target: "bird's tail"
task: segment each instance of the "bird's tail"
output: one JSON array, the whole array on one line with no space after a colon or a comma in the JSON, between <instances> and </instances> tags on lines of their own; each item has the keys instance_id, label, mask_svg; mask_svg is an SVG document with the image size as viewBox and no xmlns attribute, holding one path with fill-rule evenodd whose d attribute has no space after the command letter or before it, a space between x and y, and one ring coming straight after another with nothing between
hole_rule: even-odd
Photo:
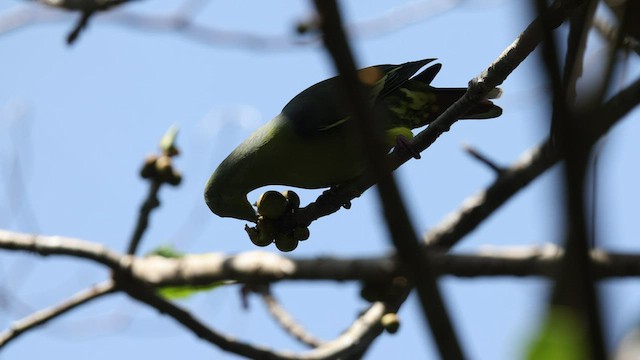
<instances>
[{"instance_id":1,"label":"bird's tail","mask_svg":"<svg viewBox=\"0 0 640 360\"><path fill-rule=\"evenodd\" d=\"M502 93L501 88L495 88L487 94L486 98L482 100L469 110L461 119L487 119L499 117L502 113L502 108L494 104L490 99L496 99L500 97ZM452 105L452 104L463 96L467 90L467 88L433 88L433 92L436 96L438 104L445 109Z\"/></svg>"}]
</instances>

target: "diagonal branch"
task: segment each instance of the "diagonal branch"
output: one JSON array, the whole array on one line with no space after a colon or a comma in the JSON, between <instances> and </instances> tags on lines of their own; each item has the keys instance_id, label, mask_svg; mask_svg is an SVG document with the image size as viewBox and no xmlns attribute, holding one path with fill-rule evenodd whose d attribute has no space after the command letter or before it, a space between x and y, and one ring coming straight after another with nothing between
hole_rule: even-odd
<instances>
[{"instance_id":1,"label":"diagonal branch","mask_svg":"<svg viewBox=\"0 0 640 360\"><path fill-rule=\"evenodd\" d=\"M479 224L515 194L553 165L561 160L561 156L548 140L547 141L532 150L527 151L517 162L507 169L485 190L467 199L458 211L448 216L438 225L429 231L424 237L424 241L431 246L449 248L453 246L461 239L476 228ZM590 118L595 123L588 127L591 131L587 136L587 141L594 143L605 134L630 111L640 103L640 78L614 96Z\"/></svg>"},{"instance_id":2,"label":"diagonal branch","mask_svg":"<svg viewBox=\"0 0 640 360\"><path fill-rule=\"evenodd\" d=\"M368 164L378 185L377 188L390 237L402 262L416 287L426 322L429 326L432 335L443 359L463 359L464 355L456 334L427 257L420 250L420 246L394 178L382 157L381 137L373 124L379 123L373 120L375 115L368 105L363 89L363 84L359 81L355 64L351 49L343 29L341 15L335 1L316 0L315 4L321 19L321 27L324 35L323 39L326 47L329 52L340 75L349 102L352 106L355 123L350 124L353 128L356 141L368 156Z\"/></svg>"},{"instance_id":3,"label":"diagonal branch","mask_svg":"<svg viewBox=\"0 0 640 360\"><path fill-rule=\"evenodd\" d=\"M281 360L308 359L306 360L336 359L345 358L366 348L381 331L379 320L386 311L385 306L381 303L376 303L371 306L344 332L337 338L307 352L297 353L285 351L275 351L266 347L246 343L220 333L206 326L189 312L157 295L153 289L144 284L125 277L116 279L126 292L133 298L157 309L162 313L170 316L187 328L200 338L217 346L223 350L254 359Z\"/></svg>"},{"instance_id":4,"label":"diagonal branch","mask_svg":"<svg viewBox=\"0 0 640 360\"><path fill-rule=\"evenodd\" d=\"M544 24L540 18L536 18L500 56L485 70L476 78L469 82L469 88L463 97L451 106L424 130L417 134L413 140L412 148L421 153L434 143L440 135L449 129L452 124L456 122L458 118L469 110L491 90L502 83L529 55L543 41L544 31ZM369 188L375 184L371 172L366 172L357 178L345 184L335 191L322 195L314 202L299 210L290 222L307 225L321 217L329 215L339 210L342 206L360 195ZM547 14L550 26L557 27L566 19L574 8L584 0L556 0L551 6ZM408 154L395 151L388 156L391 168L396 169L411 158Z\"/></svg>"},{"instance_id":5,"label":"diagonal branch","mask_svg":"<svg viewBox=\"0 0 640 360\"><path fill-rule=\"evenodd\" d=\"M49 321L54 319L81 305L89 303L91 301L116 291L116 285L112 280L108 280L82 291L74 295L60 303L51 307L43 309L33 313L22 319L15 322L6 330L0 333L0 349L7 345L11 341L15 339L22 334L37 327L45 324Z\"/></svg>"},{"instance_id":6,"label":"diagonal branch","mask_svg":"<svg viewBox=\"0 0 640 360\"><path fill-rule=\"evenodd\" d=\"M258 293L266 306L269 312L279 325L288 333L302 343L313 348L317 348L326 342L317 338L298 323L293 317L276 299L268 286L261 286L254 290L254 291Z\"/></svg>"}]
</instances>

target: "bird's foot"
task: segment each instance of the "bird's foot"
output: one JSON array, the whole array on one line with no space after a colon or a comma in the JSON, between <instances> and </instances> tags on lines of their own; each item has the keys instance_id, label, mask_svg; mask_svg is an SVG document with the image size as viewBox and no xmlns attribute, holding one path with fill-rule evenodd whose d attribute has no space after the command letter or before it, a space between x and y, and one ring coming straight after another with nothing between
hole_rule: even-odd
<instances>
[{"instance_id":1,"label":"bird's foot","mask_svg":"<svg viewBox=\"0 0 640 360\"><path fill-rule=\"evenodd\" d=\"M414 148L412 144L406 137L402 135L398 135L396 138L396 147L405 151L415 159L420 159L421 157L420 153L414 149Z\"/></svg>"},{"instance_id":2,"label":"bird's foot","mask_svg":"<svg viewBox=\"0 0 640 360\"><path fill-rule=\"evenodd\" d=\"M287 252L294 250L297 246L299 241L303 241L309 239L309 232L308 227L296 227L292 228L286 225L286 217L290 214L298 209L300 205L300 200L298 196L295 192L289 190L282 193L275 191L268 191L263 194L257 202L258 214L257 223L255 227L245 226L245 230L254 244L258 246L267 246L274 242L280 251Z\"/></svg>"}]
</instances>

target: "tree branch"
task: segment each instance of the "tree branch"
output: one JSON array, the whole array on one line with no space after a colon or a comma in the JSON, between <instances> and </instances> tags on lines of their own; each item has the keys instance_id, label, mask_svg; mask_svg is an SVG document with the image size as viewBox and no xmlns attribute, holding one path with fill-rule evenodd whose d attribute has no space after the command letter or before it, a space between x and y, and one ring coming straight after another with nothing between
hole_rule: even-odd
<instances>
[{"instance_id":1,"label":"tree branch","mask_svg":"<svg viewBox=\"0 0 640 360\"><path fill-rule=\"evenodd\" d=\"M148 15L125 10L101 13L95 20L144 31L174 33L187 39L211 46L227 46L249 50L272 51L284 51L306 46L317 46L321 40L315 31L309 31L303 37L297 34L269 35L229 29L201 24L194 21L202 1L195 1L195 5L191 6L194 1L185 1L175 12L165 15ZM348 25L349 33L360 38L374 38L384 35L454 8L462 0L440 0L425 2L414 2L398 6L387 12L371 19ZM72 18L70 14L34 6L17 6L0 14L0 35L25 27L44 23L68 21Z\"/></svg>"},{"instance_id":2,"label":"tree branch","mask_svg":"<svg viewBox=\"0 0 640 360\"><path fill-rule=\"evenodd\" d=\"M7 250L18 250L32 252L45 256L50 255L66 255L91 260L115 270L121 269L123 265L128 263L129 258L119 254L98 243L88 242L83 240L58 236L50 236L36 235L0 230L0 248Z\"/></svg>"},{"instance_id":3,"label":"tree branch","mask_svg":"<svg viewBox=\"0 0 640 360\"><path fill-rule=\"evenodd\" d=\"M134 278L154 287L209 284L224 280L231 280L251 284L284 281L341 281L386 282L401 274L394 255L375 257L353 258L320 257L314 258L289 258L275 253L255 251L232 255L217 253L186 255L180 258L168 258L153 256L143 258L120 255L97 244L77 239L58 237L37 236L40 242L52 242L48 248L40 247L39 255L65 255L94 260L119 272L130 271ZM542 246L506 247L484 247L473 253L458 253L454 254L433 250L427 253L438 276L448 275L460 277L505 276L550 276L562 253L561 248L549 244ZM591 258L598 278L640 276L640 254L611 253L596 249L591 252ZM33 243L15 239L36 238L31 235L0 230L0 249L35 252ZM109 253L109 262L100 257L102 253ZM102 249L99 251L87 251L87 249Z\"/></svg>"},{"instance_id":4,"label":"tree branch","mask_svg":"<svg viewBox=\"0 0 640 360\"><path fill-rule=\"evenodd\" d=\"M148 226L151 212L156 208L160 206L160 202L158 196L158 194L163 182L158 179L149 179L149 190L146 198L143 202L140 208L134 232L130 241L127 252L129 254L135 254L144 233Z\"/></svg>"},{"instance_id":5,"label":"tree branch","mask_svg":"<svg viewBox=\"0 0 640 360\"><path fill-rule=\"evenodd\" d=\"M49 321L64 314L73 309L105 295L114 292L116 288L115 284L112 280L108 280L82 291L54 306L37 311L20 320L16 321L6 330L0 333L0 349L22 334L39 326L43 325Z\"/></svg>"},{"instance_id":6,"label":"tree branch","mask_svg":"<svg viewBox=\"0 0 640 360\"><path fill-rule=\"evenodd\" d=\"M527 151L518 161L508 168L486 189L464 201L462 208L456 212L447 216L440 224L430 230L424 237L424 241L431 246L449 248L456 244L460 239L472 231L485 219L509 199L518 191L523 188L562 158L550 142L547 141L532 150ZM590 118L594 123L585 127L589 129L589 134L586 135L588 142L594 143L605 134L630 111L640 103L640 78L613 97Z\"/></svg>"},{"instance_id":7,"label":"tree branch","mask_svg":"<svg viewBox=\"0 0 640 360\"><path fill-rule=\"evenodd\" d=\"M415 136L412 143L412 147L417 153L425 150L462 115L469 110L490 91L501 84L529 55L542 41L544 33L544 25L540 18L536 18L500 56L485 70L478 77L471 80L469 84L469 88L463 97L457 101L425 129ZM329 215L339 210L342 206L360 195L369 188L375 184L371 172L366 172L355 179L345 184L335 191L322 195L314 202L299 210L290 222L307 225L321 217ZM549 9L548 16L550 25L557 27L568 17L572 10L583 1L577 0L556 0ZM392 169L396 169L411 158L408 154L395 151L387 157Z\"/></svg>"},{"instance_id":8,"label":"tree branch","mask_svg":"<svg viewBox=\"0 0 640 360\"><path fill-rule=\"evenodd\" d=\"M361 82L358 77L354 58L344 31L340 12L335 1L323 0L316 0L315 4L321 19L321 27L324 35L323 40L327 49L331 55L341 78L348 99L352 106L355 123L349 122L352 127L355 141L367 156L368 164L378 185L377 188L391 240L397 250L397 255L401 260L417 290L425 320L443 359L461 359L465 358L454 328L449 317L447 308L441 294L427 257L420 250L420 246L394 178L383 158L381 137L374 125L380 122L373 120L376 115L370 108Z\"/></svg>"},{"instance_id":9,"label":"tree branch","mask_svg":"<svg viewBox=\"0 0 640 360\"><path fill-rule=\"evenodd\" d=\"M254 359L282 360L305 359L309 360L340 359L359 351L364 347L368 346L381 331L379 321L386 311L385 306L380 303L375 303L357 319L348 329L335 339L325 343L319 347L306 352L296 353L285 351L275 351L265 347L249 344L219 333L203 324L187 311L157 295L153 289L144 284L129 278L117 279L119 285L124 285L123 289L133 298L157 309L162 313L172 317L181 324L189 329L200 338L217 346L223 350Z\"/></svg>"},{"instance_id":10,"label":"tree branch","mask_svg":"<svg viewBox=\"0 0 640 360\"><path fill-rule=\"evenodd\" d=\"M268 286L260 286L253 290L261 297L269 312L278 324L289 334L300 342L313 348L317 348L325 343L325 341L319 339L309 332L293 318L293 316L283 307L280 304L274 296Z\"/></svg>"}]
</instances>

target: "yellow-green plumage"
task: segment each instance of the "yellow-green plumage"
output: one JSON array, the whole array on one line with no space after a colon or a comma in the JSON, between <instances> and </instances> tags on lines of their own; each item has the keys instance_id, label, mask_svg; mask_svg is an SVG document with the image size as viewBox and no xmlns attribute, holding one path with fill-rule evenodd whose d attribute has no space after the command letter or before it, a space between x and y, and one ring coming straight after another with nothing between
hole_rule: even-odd
<instances>
[{"instance_id":1,"label":"yellow-green plumage","mask_svg":"<svg viewBox=\"0 0 640 360\"><path fill-rule=\"evenodd\" d=\"M340 184L357 176L365 170L366 163L364 155L360 149L356 148L351 134L349 106L338 78L334 77L314 85L299 94L290 101L279 115L257 130L231 153L218 167L210 177L205 190L205 200L210 209L219 216L236 218L256 222L256 213L245 196L248 192L266 185L285 185L303 188L326 188ZM440 68L440 64L433 65L413 78L410 77L434 58L397 65L380 65L361 70L363 81L369 84L371 105L383 123L376 125L384 131L388 150L395 145L398 135L410 139L413 135L410 130L428 124L464 93L465 88L441 89L433 88L429 84ZM502 109L487 101L468 113L470 118L487 118L499 116Z\"/></svg>"}]
</instances>

